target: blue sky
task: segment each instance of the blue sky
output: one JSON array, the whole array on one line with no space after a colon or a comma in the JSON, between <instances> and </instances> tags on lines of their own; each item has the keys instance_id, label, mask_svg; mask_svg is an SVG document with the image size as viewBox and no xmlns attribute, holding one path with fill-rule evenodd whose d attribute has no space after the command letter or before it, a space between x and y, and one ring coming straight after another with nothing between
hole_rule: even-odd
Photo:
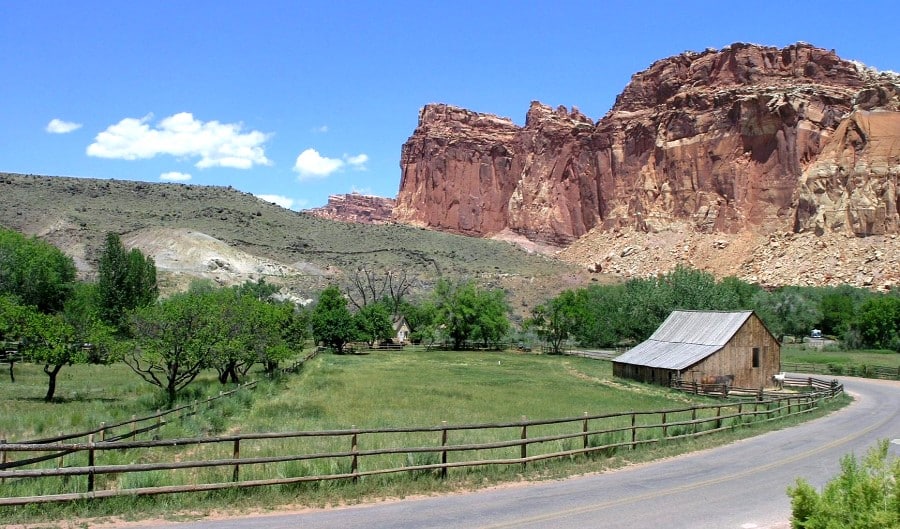
<instances>
[{"instance_id":1,"label":"blue sky","mask_svg":"<svg viewBox=\"0 0 900 529\"><path fill-rule=\"evenodd\" d=\"M894 2L557 1L551 2L451 1L367 2L207 1L99 2L0 0L0 172L222 185L274 199L295 210L323 205L329 194L353 192L395 197L400 183L400 147L416 127L419 109L427 103L441 102L511 118L521 124L531 101L576 107L595 120L603 116L634 73L667 56L745 41L781 47L802 40L882 70L900 71L900 39Z\"/></svg>"}]
</instances>

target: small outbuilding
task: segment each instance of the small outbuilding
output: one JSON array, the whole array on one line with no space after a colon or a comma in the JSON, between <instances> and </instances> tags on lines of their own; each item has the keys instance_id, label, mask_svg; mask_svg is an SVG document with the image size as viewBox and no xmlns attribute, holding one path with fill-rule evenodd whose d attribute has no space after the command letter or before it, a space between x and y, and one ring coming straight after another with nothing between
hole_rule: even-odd
<instances>
[{"instance_id":1,"label":"small outbuilding","mask_svg":"<svg viewBox=\"0 0 900 529\"><path fill-rule=\"evenodd\" d=\"M733 387L748 388L767 387L773 385L773 376L780 371L780 344L753 311L678 311L672 312L650 338L613 360L613 374L619 377L668 386L675 380L707 384L726 384Z\"/></svg>"}]
</instances>

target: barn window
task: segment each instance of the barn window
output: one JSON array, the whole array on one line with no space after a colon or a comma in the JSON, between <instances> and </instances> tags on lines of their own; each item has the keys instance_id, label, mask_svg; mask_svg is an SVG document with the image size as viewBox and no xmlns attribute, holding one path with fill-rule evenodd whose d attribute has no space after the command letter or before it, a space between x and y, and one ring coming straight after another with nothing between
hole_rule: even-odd
<instances>
[{"instance_id":1,"label":"barn window","mask_svg":"<svg viewBox=\"0 0 900 529\"><path fill-rule=\"evenodd\" d=\"M756 347L752 348L752 367L755 368L759 368L760 366L760 349L759 347Z\"/></svg>"}]
</instances>

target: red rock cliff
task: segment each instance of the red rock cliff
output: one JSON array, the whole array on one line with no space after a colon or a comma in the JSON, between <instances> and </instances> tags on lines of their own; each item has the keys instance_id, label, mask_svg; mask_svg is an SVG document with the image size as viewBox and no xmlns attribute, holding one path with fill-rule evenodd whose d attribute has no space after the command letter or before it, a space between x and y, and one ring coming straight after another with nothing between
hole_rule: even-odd
<instances>
[{"instance_id":1,"label":"red rock cliff","mask_svg":"<svg viewBox=\"0 0 900 529\"><path fill-rule=\"evenodd\" d=\"M805 43L781 49L736 43L720 51L687 53L657 62L634 76L609 113L595 124L579 112L532 103L523 128L503 118L442 105L427 105L421 112L417 129L403 147L401 184L394 215L400 221L482 237L509 229L538 241L565 245L594 228L634 227L650 231L673 221L687 221L699 232L734 232L750 229L837 230L861 235L898 232L898 179L900 175L900 117L896 76L880 74Z\"/></svg>"}]
</instances>

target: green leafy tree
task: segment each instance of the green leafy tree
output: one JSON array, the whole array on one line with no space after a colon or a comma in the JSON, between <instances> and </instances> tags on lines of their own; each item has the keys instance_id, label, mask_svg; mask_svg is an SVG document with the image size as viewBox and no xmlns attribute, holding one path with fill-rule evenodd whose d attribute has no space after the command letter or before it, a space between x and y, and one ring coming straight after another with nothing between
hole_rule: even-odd
<instances>
[{"instance_id":1,"label":"green leafy tree","mask_svg":"<svg viewBox=\"0 0 900 529\"><path fill-rule=\"evenodd\" d=\"M165 392L169 408L174 404L178 392L195 380L203 368L210 363L216 348L226 335L215 295L197 292L188 292L175 295L158 303L138 308L133 312L130 323L131 350L122 354L123 361L146 382L157 386Z\"/></svg>"},{"instance_id":2,"label":"green leafy tree","mask_svg":"<svg viewBox=\"0 0 900 529\"><path fill-rule=\"evenodd\" d=\"M76 269L71 258L62 253L59 249L35 237L28 238L17 232L0 228L0 294L9 294L15 296L22 305L33 306L43 313L54 313L62 309L72 290L76 281Z\"/></svg>"},{"instance_id":3,"label":"green leafy tree","mask_svg":"<svg viewBox=\"0 0 900 529\"><path fill-rule=\"evenodd\" d=\"M345 345L356 338L356 327L353 316L347 307L347 301L337 286L332 285L325 288L320 294L319 299L310 315L310 320L313 336L316 342L332 348L336 354L343 354Z\"/></svg>"},{"instance_id":4,"label":"green leafy tree","mask_svg":"<svg viewBox=\"0 0 900 529\"><path fill-rule=\"evenodd\" d=\"M431 300L424 300L418 303L412 303L404 300L400 305L398 310L405 318L410 328L410 340L415 343L432 343L437 339L436 318L436 310L434 304Z\"/></svg>"},{"instance_id":5,"label":"green leafy tree","mask_svg":"<svg viewBox=\"0 0 900 529\"><path fill-rule=\"evenodd\" d=\"M560 354L564 343L583 325L587 317L584 311L584 306L581 302L577 293L571 290L566 290L553 299L535 307L532 311L532 317L526 321L526 326L535 329L537 334L549 347L551 354Z\"/></svg>"},{"instance_id":6,"label":"green leafy tree","mask_svg":"<svg viewBox=\"0 0 900 529\"><path fill-rule=\"evenodd\" d=\"M151 257L145 255L138 249L126 250L118 235L114 233L108 233L98 266L98 302L102 319L122 330L127 329L129 312L139 307L148 306L156 300L158 295L157 277L155 263Z\"/></svg>"},{"instance_id":7,"label":"green leafy tree","mask_svg":"<svg viewBox=\"0 0 900 529\"><path fill-rule=\"evenodd\" d=\"M887 440L883 440L870 450L860 463L851 453L841 460L841 474L826 484L820 494L804 479L798 479L795 486L789 488L788 493L791 498L792 510L792 529L853 529L900 528L900 459L895 457L889 458Z\"/></svg>"},{"instance_id":8,"label":"green leafy tree","mask_svg":"<svg viewBox=\"0 0 900 529\"><path fill-rule=\"evenodd\" d=\"M385 303L377 302L365 305L358 310L354 316L358 338L367 342L370 346L377 342L391 339L394 335L390 309Z\"/></svg>"},{"instance_id":9,"label":"green leafy tree","mask_svg":"<svg viewBox=\"0 0 900 529\"><path fill-rule=\"evenodd\" d=\"M894 295L880 295L868 299L861 305L857 319L857 326L865 344L875 348L890 349L900 352L900 296Z\"/></svg>"},{"instance_id":10,"label":"green leafy tree","mask_svg":"<svg viewBox=\"0 0 900 529\"><path fill-rule=\"evenodd\" d=\"M811 297L807 291L794 287L784 287L772 292L760 291L753 298L753 308L773 335L780 338L786 335L804 335L817 324L821 321L821 313L819 309L819 302Z\"/></svg>"},{"instance_id":11,"label":"green leafy tree","mask_svg":"<svg viewBox=\"0 0 900 529\"><path fill-rule=\"evenodd\" d=\"M504 293L498 290L490 291L482 291L471 281L452 284L444 279L437 283L434 291L435 321L444 334L452 341L454 349L459 350L468 340L479 340L486 344L499 341L508 332L509 324L507 315L508 311Z\"/></svg>"}]
</instances>

